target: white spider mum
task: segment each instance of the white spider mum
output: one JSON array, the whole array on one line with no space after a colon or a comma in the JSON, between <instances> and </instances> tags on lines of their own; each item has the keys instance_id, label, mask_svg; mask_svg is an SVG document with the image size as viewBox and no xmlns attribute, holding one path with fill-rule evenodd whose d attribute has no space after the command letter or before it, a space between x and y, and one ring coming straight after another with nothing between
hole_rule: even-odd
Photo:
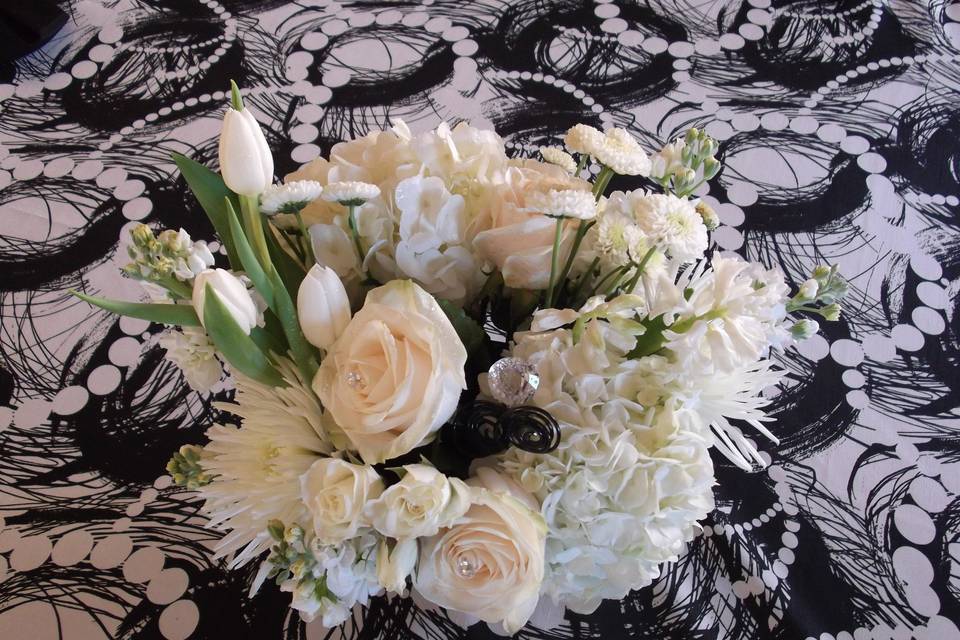
<instances>
[{"instance_id":1,"label":"white spider mum","mask_svg":"<svg viewBox=\"0 0 960 640\"><path fill-rule=\"evenodd\" d=\"M346 181L342 182L334 182L327 185L323 190L322 197L325 201L337 202L345 206L362 204L362 203L373 199L380 195L380 189L375 185L363 182L351 181Z\"/></svg>"},{"instance_id":2,"label":"white spider mum","mask_svg":"<svg viewBox=\"0 0 960 640\"><path fill-rule=\"evenodd\" d=\"M280 213L294 213L301 210L311 202L319 197L323 191L323 187L319 182L311 180L298 180L283 184L271 185L261 194L260 207L262 212L269 215Z\"/></svg>"},{"instance_id":3,"label":"white spider mum","mask_svg":"<svg viewBox=\"0 0 960 640\"><path fill-rule=\"evenodd\" d=\"M689 261L702 257L708 246L707 230L701 217L692 203L671 194L645 194L641 192L632 192L628 196L638 223L646 234L660 244L672 258L681 261Z\"/></svg>"},{"instance_id":4,"label":"white spider mum","mask_svg":"<svg viewBox=\"0 0 960 640\"><path fill-rule=\"evenodd\" d=\"M646 153L636 140L627 130L620 128L614 128L606 131L602 144L592 155L599 162L621 175L649 175L651 168L651 162Z\"/></svg>"},{"instance_id":5,"label":"white spider mum","mask_svg":"<svg viewBox=\"0 0 960 640\"><path fill-rule=\"evenodd\" d=\"M309 522L309 514L301 499L299 477L320 457L332 452L333 448L321 425L321 406L292 363L282 359L277 368L289 386L277 387L263 385L234 370L237 391L234 403L225 403L218 406L242 418L240 427L215 425L206 432L210 441L204 448L202 468L214 480L199 490L212 527L229 532L216 546L216 558L236 553L230 564L231 568L241 566L267 550L272 543L266 524L274 518L285 523Z\"/></svg>"}]
</instances>

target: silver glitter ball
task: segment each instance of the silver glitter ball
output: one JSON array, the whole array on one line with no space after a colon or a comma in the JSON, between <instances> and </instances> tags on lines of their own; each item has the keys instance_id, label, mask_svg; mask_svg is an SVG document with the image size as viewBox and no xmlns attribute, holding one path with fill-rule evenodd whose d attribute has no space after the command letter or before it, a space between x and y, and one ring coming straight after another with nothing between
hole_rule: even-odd
<instances>
[{"instance_id":1,"label":"silver glitter ball","mask_svg":"<svg viewBox=\"0 0 960 640\"><path fill-rule=\"evenodd\" d=\"M488 381L491 392L495 399L504 404L511 407L525 404L533 397L540 383L540 379L535 365L518 358L507 357L499 360L492 365L488 372Z\"/></svg>"}]
</instances>

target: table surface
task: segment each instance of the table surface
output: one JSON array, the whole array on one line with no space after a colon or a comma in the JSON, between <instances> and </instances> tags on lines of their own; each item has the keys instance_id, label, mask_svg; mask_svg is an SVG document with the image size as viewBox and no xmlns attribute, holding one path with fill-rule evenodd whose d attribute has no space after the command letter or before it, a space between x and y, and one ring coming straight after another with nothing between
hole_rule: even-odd
<instances>
[{"instance_id":1,"label":"table surface","mask_svg":"<svg viewBox=\"0 0 960 640\"><path fill-rule=\"evenodd\" d=\"M210 239L212 232L175 172L168 154L178 150L213 164L227 79L236 79L269 135L279 176L346 139L404 118L415 131L461 119L499 130L512 153L530 154L577 122L628 127L652 149L696 124L720 141L724 169L705 194L724 223L712 236L718 246L781 268L795 284L819 261L837 263L853 285L845 316L784 361L790 377L774 401L779 446L760 442L773 463L764 471L746 474L718 461L717 508L686 554L653 585L549 632L527 628L525 638L948 639L960 637L960 443L958 351L960 116L960 7L937 0L918 2L623 1L523 0L360 2L217 0L63 0L72 19L44 49L0 68L0 516L0 638L20 640L126 638L321 638L328 633L288 615L286 595L268 589L251 601L245 593L249 572L230 573L208 557L213 538L191 497L171 486L162 466L177 446L197 441L218 415L211 398L191 393L156 344L157 326L110 316L69 298L69 287L135 300L139 287L121 278L119 238L140 221ZM342 631L348 638L466 638L486 635L478 626L469 633L405 600L377 601Z\"/></svg>"}]
</instances>

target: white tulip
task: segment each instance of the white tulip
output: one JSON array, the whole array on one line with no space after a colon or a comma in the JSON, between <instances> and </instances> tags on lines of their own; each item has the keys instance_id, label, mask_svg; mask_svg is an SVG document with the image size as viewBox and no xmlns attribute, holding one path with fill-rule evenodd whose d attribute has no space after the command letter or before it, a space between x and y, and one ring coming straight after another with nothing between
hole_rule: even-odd
<instances>
[{"instance_id":1,"label":"white tulip","mask_svg":"<svg viewBox=\"0 0 960 640\"><path fill-rule=\"evenodd\" d=\"M300 285L297 298L297 309L301 328L307 340L315 346L324 349L329 349L343 332L351 319L350 302L343 284L335 271L329 267L314 264Z\"/></svg>"},{"instance_id":2,"label":"white tulip","mask_svg":"<svg viewBox=\"0 0 960 640\"><path fill-rule=\"evenodd\" d=\"M219 145L219 158L221 174L227 186L237 194L255 197L272 185L273 177L273 159L261 129L251 112L245 108L241 112L229 107L224 116Z\"/></svg>"},{"instance_id":3,"label":"white tulip","mask_svg":"<svg viewBox=\"0 0 960 640\"><path fill-rule=\"evenodd\" d=\"M386 539L381 540L378 551L376 568L378 582L386 591L403 595L406 591L406 579L413 572L418 556L418 544L415 538L400 539L391 552Z\"/></svg>"},{"instance_id":4,"label":"white tulip","mask_svg":"<svg viewBox=\"0 0 960 640\"><path fill-rule=\"evenodd\" d=\"M217 268L204 270L195 277L192 298L192 303L202 324L204 323L204 308L206 285L210 285L221 302L244 333L248 335L253 327L257 326L258 314L256 305L246 287L238 278L226 270Z\"/></svg>"}]
</instances>

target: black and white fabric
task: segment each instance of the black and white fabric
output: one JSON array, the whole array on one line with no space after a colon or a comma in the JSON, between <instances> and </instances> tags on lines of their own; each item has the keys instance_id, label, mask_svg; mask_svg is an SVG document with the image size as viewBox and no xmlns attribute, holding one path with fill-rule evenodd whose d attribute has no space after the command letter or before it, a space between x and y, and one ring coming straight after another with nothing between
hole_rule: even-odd
<instances>
[{"instance_id":1,"label":"black and white fabric","mask_svg":"<svg viewBox=\"0 0 960 640\"><path fill-rule=\"evenodd\" d=\"M531 155L576 122L629 128L651 151L694 125L720 140L724 168L704 196L721 216L714 243L783 270L794 286L819 262L837 263L853 287L843 318L782 362L790 376L773 400L779 446L763 442L770 468L746 474L718 458L717 507L685 554L651 586L546 632L529 626L519 636L532 639L682 639L955 640L960 638L960 305L960 5L944 0L659 0L419 0L332 2L320 0L59 0L71 19L44 49L0 66L0 637L12 640L154 639L479 638L490 634L482 624L467 630L407 599L376 600L339 631L302 625L275 587L247 599L253 567L234 573L209 557L214 539L191 495L172 486L163 465L180 445L200 442L211 423L224 419L211 397L192 392L155 342L161 326L108 315L68 296L68 289L137 300L142 289L119 275L127 256L121 240L135 223L185 229L196 239L213 239L212 230L176 172L169 154L180 151L213 166L228 79L236 80L268 134L280 176L344 140L404 119L415 132L460 119L499 131L513 155Z\"/></svg>"}]
</instances>

